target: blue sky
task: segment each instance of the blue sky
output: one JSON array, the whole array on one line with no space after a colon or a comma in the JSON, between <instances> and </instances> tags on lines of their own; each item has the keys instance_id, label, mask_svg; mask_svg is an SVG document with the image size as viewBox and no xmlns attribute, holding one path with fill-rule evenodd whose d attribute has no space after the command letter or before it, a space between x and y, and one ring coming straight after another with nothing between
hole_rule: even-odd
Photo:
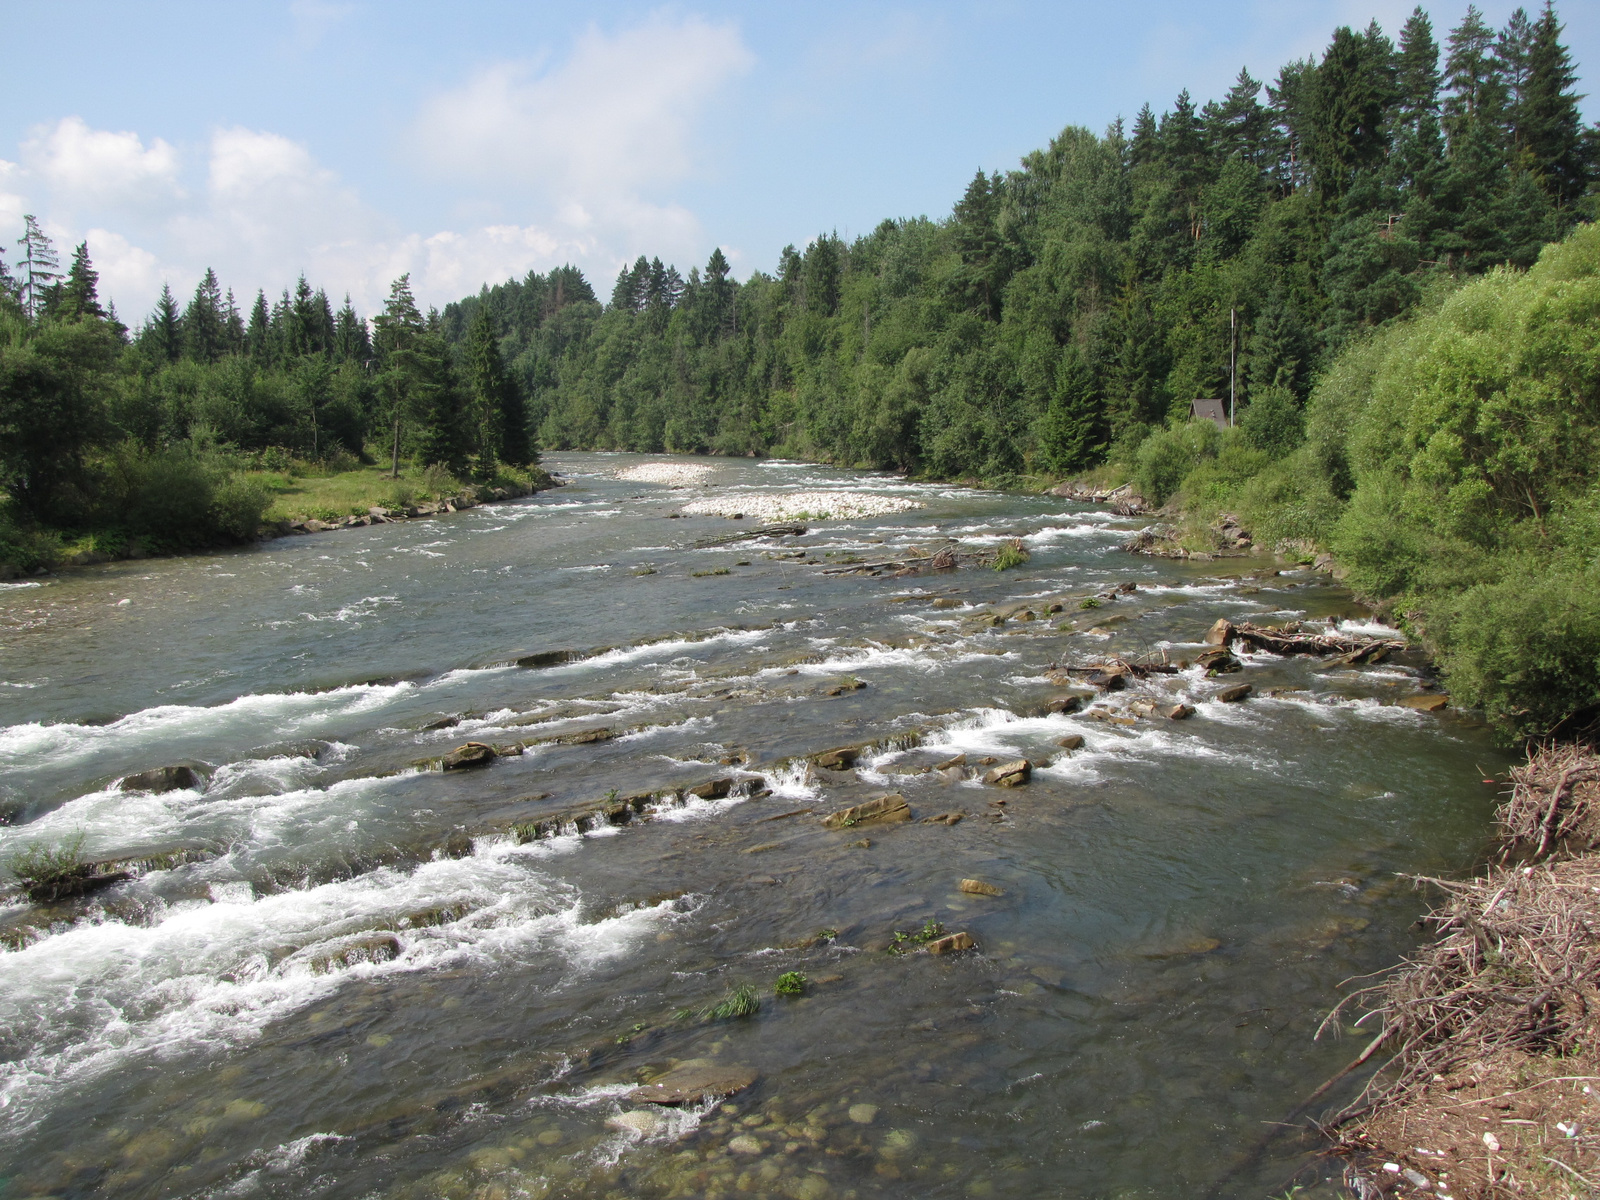
<instances>
[{"instance_id":1,"label":"blue sky","mask_svg":"<svg viewBox=\"0 0 1600 1200\"><path fill-rule=\"evenodd\" d=\"M290 285L299 273L370 312L404 270L425 302L440 304L491 282L571 260L607 295L618 266L643 252L689 268L721 244L741 277L823 230L864 233L885 216L946 215L976 168L1005 169L1070 123L1097 129L1150 101L1159 112L1186 86L1199 101L1222 94L1242 65L1267 80L1288 60L1321 51L1334 27L1377 19L1393 37L1415 0L1232 0L1228 2L835 4L411 3L404 0L308 0L247 4L14 0L8 7L8 101L0 117L0 233L11 262L23 212L35 213L64 251L83 238L125 320L146 313L164 281L185 297L208 265L242 298ZM1586 92L1590 64L1600 63L1600 5L1569 0L1558 8ZM1466 5L1429 6L1441 44ZM1479 5L1497 28L1516 5Z\"/></svg>"}]
</instances>

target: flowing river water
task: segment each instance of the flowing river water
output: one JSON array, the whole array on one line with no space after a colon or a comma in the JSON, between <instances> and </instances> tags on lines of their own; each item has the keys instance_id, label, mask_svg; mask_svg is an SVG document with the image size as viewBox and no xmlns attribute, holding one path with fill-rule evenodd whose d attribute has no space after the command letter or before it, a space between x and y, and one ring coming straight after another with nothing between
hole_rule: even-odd
<instances>
[{"instance_id":1,"label":"flowing river water","mask_svg":"<svg viewBox=\"0 0 1600 1200\"><path fill-rule=\"evenodd\" d=\"M1366 620L1329 579L1256 558L1180 563L1136 557L1118 548L1138 522L1062 500L924 485L796 463L706 459L708 491L617 479L640 455L550 455L571 485L512 503L182 559L121 563L0 589L0 857L82 836L87 856L147 859L134 878L50 910L0 901L0 1197L1140 1197L1280 1195L1313 1147L1262 1138L1371 1036L1312 1037L1343 980L1396 962L1428 901L1397 875L1461 872L1481 850L1502 754L1470 718L1400 708L1423 666L1407 654L1370 668L1257 654L1219 680L1193 668L1102 697L1112 719L1046 710L1065 690L1048 671L1110 654L1191 657L1214 618ZM753 522L673 515L697 496L824 489L921 504L888 516L812 521L805 536L692 547ZM1017 535L1032 553L1025 567L900 576L823 573L852 557L874 562L941 547L989 551ZM755 1080L739 1093L672 1109L629 1098L642 1082L695 1070ZM934 766L957 756L1041 762L1028 785L1006 791ZM905 796L912 822L826 829L822 816L887 792ZM118 790L121 776L183 762L202 782L161 793ZM931 921L976 940L965 954L891 953ZM425 762L471 740L507 751L483 767L443 772ZM762 1001L753 1017L714 1019L707 1010L746 982ZM849 769L808 768L803 755L871 742ZM1138 715L1141 697L1196 705L1188 721ZM506 664L552 649L575 653L542 668ZM1244 704L1212 699L1240 679L1257 689ZM1080 610L1077 600L1130 582L1138 589ZM1039 616L993 624L983 615L1022 604ZM773 994L789 971L807 976L801 996ZM966 877L994 885L998 897L961 892Z\"/></svg>"}]
</instances>

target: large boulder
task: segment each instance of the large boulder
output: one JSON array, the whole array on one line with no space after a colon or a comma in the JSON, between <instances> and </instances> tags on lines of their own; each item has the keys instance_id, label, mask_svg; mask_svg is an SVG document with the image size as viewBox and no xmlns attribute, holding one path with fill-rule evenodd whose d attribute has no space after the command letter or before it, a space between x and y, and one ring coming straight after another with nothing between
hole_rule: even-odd
<instances>
[{"instance_id":1,"label":"large boulder","mask_svg":"<svg viewBox=\"0 0 1600 1200\"><path fill-rule=\"evenodd\" d=\"M1233 703L1240 702L1248 698L1254 692L1253 685L1245 683L1232 686L1223 689L1217 693L1215 698L1219 701L1225 703Z\"/></svg>"},{"instance_id":2,"label":"large boulder","mask_svg":"<svg viewBox=\"0 0 1600 1200\"><path fill-rule=\"evenodd\" d=\"M201 777L190 766L176 765L151 769L125 777L119 783L119 789L125 792L141 792L160 793L201 787Z\"/></svg>"},{"instance_id":3,"label":"large boulder","mask_svg":"<svg viewBox=\"0 0 1600 1200\"><path fill-rule=\"evenodd\" d=\"M896 823L911 821L911 812L903 796L896 794L888 794L834 813L823 819L822 824L829 829L853 828L862 825Z\"/></svg>"},{"instance_id":4,"label":"large boulder","mask_svg":"<svg viewBox=\"0 0 1600 1200\"><path fill-rule=\"evenodd\" d=\"M494 747L480 742L468 742L456 748L443 756L440 761L441 770L448 771L475 768L486 766L497 757Z\"/></svg>"},{"instance_id":5,"label":"large boulder","mask_svg":"<svg viewBox=\"0 0 1600 1200\"><path fill-rule=\"evenodd\" d=\"M1024 758L998 764L983 776L983 783L1010 788L1024 785L1031 779L1032 765L1028 759Z\"/></svg>"},{"instance_id":6,"label":"large boulder","mask_svg":"<svg viewBox=\"0 0 1600 1200\"><path fill-rule=\"evenodd\" d=\"M1234 629L1232 623L1225 618L1219 618L1207 632L1204 638L1205 644L1224 648L1229 645L1234 635Z\"/></svg>"},{"instance_id":7,"label":"large boulder","mask_svg":"<svg viewBox=\"0 0 1600 1200\"><path fill-rule=\"evenodd\" d=\"M976 943L972 936L965 932L957 932L938 938L927 943L925 948L929 954L940 955L971 950L976 947Z\"/></svg>"},{"instance_id":8,"label":"large boulder","mask_svg":"<svg viewBox=\"0 0 1600 1200\"><path fill-rule=\"evenodd\" d=\"M1397 705L1425 712L1438 712L1449 706L1449 698L1446 694L1434 693L1432 694L1422 694L1404 697L1397 701Z\"/></svg>"}]
</instances>

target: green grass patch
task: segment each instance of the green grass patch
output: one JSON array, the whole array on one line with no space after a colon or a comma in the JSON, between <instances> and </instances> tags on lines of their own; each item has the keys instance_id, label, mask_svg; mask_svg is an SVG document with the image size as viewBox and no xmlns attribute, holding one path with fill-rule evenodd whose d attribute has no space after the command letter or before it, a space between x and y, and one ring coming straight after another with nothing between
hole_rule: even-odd
<instances>
[{"instance_id":1,"label":"green grass patch","mask_svg":"<svg viewBox=\"0 0 1600 1200\"><path fill-rule=\"evenodd\" d=\"M795 997L803 994L807 984L807 978L803 973L796 971L790 971L782 974L776 980L774 990L776 995L790 997Z\"/></svg>"},{"instance_id":2,"label":"green grass patch","mask_svg":"<svg viewBox=\"0 0 1600 1200\"><path fill-rule=\"evenodd\" d=\"M761 1001L755 988L748 984L741 984L736 987L721 1001L705 1010L703 1014L704 1019L714 1021L751 1017L759 1011Z\"/></svg>"},{"instance_id":3,"label":"green grass patch","mask_svg":"<svg viewBox=\"0 0 1600 1200\"><path fill-rule=\"evenodd\" d=\"M10 860L9 866L24 894L34 903L50 903L78 893L96 872L95 867L85 862L82 855L83 833L58 846L36 844L17 854Z\"/></svg>"}]
</instances>

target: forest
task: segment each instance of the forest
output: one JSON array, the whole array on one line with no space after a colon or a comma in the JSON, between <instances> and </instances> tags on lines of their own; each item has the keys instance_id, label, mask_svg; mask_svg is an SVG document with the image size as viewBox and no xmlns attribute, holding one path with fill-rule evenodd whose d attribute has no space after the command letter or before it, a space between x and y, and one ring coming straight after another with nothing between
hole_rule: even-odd
<instances>
[{"instance_id":1,"label":"forest","mask_svg":"<svg viewBox=\"0 0 1600 1200\"><path fill-rule=\"evenodd\" d=\"M259 292L245 313L209 270L185 306L168 291L136 330L102 304L85 244L65 268L31 216L10 268L0 265L0 560L31 570L76 535L177 547L253 537L265 509L264 470L408 461L465 481L537 461L538 447L786 456L1006 487L1038 487L1082 473L1128 480L1175 521L1174 543L1203 552L1209 523L1225 510L1249 521L1264 546L1303 556L1331 547L1356 586L1429 640L1462 695L1509 729L1545 734L1600 710L1600 578L1590 554L1600 501L1589 485L1600 448L1600 241L1595 237L1600 130L1585 126L1559 18L1549 4L1493 30L1474 7L1441 39L1421 7L1398 30L1337 28L1322 54L1283 66L1269 83L1243 70L1225 96L1198 105L1188 92L1098 134L1072 125L1009 172L978 171L946 217L890 219L850 242L826 232L740 283L720 248L685 275L654 257L623 266L606 298L571 265L510 280L424 315L403 276L370 321L302 279L272 302ZM1190 419L1197 398L1222 399L1228 427Z\"/></svg>"}]
</instances>

